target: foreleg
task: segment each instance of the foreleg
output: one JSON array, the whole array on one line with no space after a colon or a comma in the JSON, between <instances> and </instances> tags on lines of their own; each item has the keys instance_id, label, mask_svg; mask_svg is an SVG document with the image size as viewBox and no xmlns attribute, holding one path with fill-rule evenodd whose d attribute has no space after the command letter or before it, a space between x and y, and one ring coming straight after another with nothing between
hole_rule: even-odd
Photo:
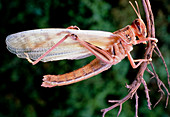
<instances>
[{"instance_id":1,"label":"foreleg","mask_svg":"<svg viewBox=\"0 0 170 117\"><path fill-rule=\"evenodd\" d=\"M157 44L158 40L155 38L147 37L147 38L136 40L136 44L145 43L145 42L150 40L156 42Z\"/></svg>"}]
</instances>

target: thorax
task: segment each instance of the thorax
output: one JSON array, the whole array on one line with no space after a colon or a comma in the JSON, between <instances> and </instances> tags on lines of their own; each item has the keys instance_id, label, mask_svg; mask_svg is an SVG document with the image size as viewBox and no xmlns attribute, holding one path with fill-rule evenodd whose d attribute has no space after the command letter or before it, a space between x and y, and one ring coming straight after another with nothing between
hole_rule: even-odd
<instances>
[{"instance_id":1,"label":"thorax","mask_svg":"<svg viewBox=\"0 0 170 117\"><path fill-rule=\"evenodd\" d=\"M114 59L114 63L112 64L117 64L119 62L127 56L127 52L129 52L133 50L133 45L130 43L135 40L136 40L135 34L134 33L130 25L126 26L126 27L112 33L116 35L116 37L114 37L114 41L111 45L111 46L109 51L110 55L111 53Z\"/></svg>"}]
</instances>

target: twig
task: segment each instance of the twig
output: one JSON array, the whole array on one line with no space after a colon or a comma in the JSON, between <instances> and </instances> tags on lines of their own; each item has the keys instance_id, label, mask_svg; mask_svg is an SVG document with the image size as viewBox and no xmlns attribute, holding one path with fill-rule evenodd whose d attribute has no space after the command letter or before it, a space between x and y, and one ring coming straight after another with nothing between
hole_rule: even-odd
<instances>
[{"instance_id":1,"label":"twig","mask_svg":"<svg viewBox=\"0 0 170 117\"><path fill-rule=\"evenodd\" d=\"M136 113L135 111L135 117L138 117L138 100L139 96L137 95L137 91L135 94L136 103L136 107L135 105L136 111L135 109Z\"/></svg>"},{"instance_id":2,"label":"twig","mask_svg":"<svg viewBox=\"0 0 170 117\"><path fill-rule=\"evenodd\" d=\"M167 75L167 79L169 87L170 87L170 79L169 81L170 76L168 70L168 69L163 56L162 55L162 54L156 44L155 47L157 51L158 51L159 55L160 56L165 67L165 68Z\"/></svg>"},{"instance_id":3,"label":"twig","mask_svg":"<svg viewBox=\"0 0 170 117\"><path fill-rule=\"evenodd\" d=\"M146 71L150 73L152 76L150 79L151 79L155 78L155 74L152 72L147 68L146 67Z\"/></svg>"},{"instance_id":4,"label":"twig","mask_svg":"<svg viewBox=\"0 0 170 117\"><path fill-rule=\"evenodd\" d=\"M165 95L164 91L162 89L161 86L163 86L163 87L166 91L167 92L166 106L165 107L167 107L168 104L169 96L170 96L169 90L167 88L164 83L159 79L158 75L156 73L152 63L150 63L151 64L151 67L153 69L153 72L152 72L148 68L146 69L150 74L153 75L151 78L156 78L157 81L157 85L158 85L159 91L157 91L161 93L161 95L158 101L155 103L155 105L152 107L155 108L155 107L162 99L164 94ZM153 73L154 72L154 73Z\"/></svg>"},{"instance_id":5,"label":"twig","mask_svg":"<svg viewBox=\"0 0 170 117\"><path fill-rule=\"evenodd\" d=\"M145 92L148 104L148 107L151 111L151 105L152 105L150 101L149 92L150 91L147 86L147 84L143 78L142 81L142 82L144 86L145 90Z\"/></svg>"},{"instance_id":6,"label":"twig","mask_svg":"<svg viewBox=\"0 0 170 117\"><path fill-rule=\"evenodd\" d=\"M166 90L167 94L166 104L165 109L167 107L170 94L169 91L163 82L161 81L156 73L152 63L150 63L152 69L154 74L155 74L155 77L157 81L157 83L159 90L158 92L162 93L161 94L160 98L154 106L154 107L159 103L163 96L164 95L165 95L164 91L162 90L161 86Z\"/></svg>"}]
</instances>

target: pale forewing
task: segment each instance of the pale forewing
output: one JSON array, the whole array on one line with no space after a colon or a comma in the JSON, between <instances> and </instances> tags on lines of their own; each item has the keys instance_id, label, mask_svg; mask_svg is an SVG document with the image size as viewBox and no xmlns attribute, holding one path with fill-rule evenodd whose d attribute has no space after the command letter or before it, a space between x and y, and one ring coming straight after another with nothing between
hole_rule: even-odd
<instances>
[{"instance_id":1,"label":"pale forewing","mask_svg":"<svg viewBox=\"0 0 170 117\"><path fill-rule=\"evenodd\" d=\"M6 42L8 50L16 55L21 58L26 58L26 55L23 53L27 53L31 59L35 60L45 53L48 50L59 41L68 34L74 34L78 36L78 38L79 38L90 43L99 47L106 50L108 49L110 43L114 40L110 38L114 36L112 33L108 32L101 31L85 30L77 30L56 28L54 29L40 29L25 31L14 34L9 35L6 39ZM42 62L58 60L67 59L78 59L86 57L92 55L86 48L81 45L77 41L70 38L68 38L62 43L53 50L46 56L40 61L44 61Z\"/></svg>"}]
</instances>

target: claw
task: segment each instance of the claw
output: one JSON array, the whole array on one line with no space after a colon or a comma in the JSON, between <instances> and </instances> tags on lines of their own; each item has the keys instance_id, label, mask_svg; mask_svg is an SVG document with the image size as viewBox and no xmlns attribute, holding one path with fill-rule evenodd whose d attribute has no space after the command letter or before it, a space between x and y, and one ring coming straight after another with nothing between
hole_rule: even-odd
<instances>
[{"instance_id":1,"label":"claw","mask_svg":"<svg viewBox=\"0 0 170 117\"><path fill-rule=\"evenodd\" d=\"M150 58L149 57L148 62L151 62L152 60L152 58Z\"/></svg>"},{"instance_id":2,"label":"claw","mask_svg":"<svg viewBox=\"0 0 170 117\"><path fill-rule=\"evenodd\" d=\"M76 26L70 26L66 29L69 29L80 30L80 28Z\"/></svg>"},{"instance_id":3,"label":"claw","mask_svg":"<svg viewBox=\"0 0 170 117\"><path fill-rule=\"evenodd\" d=\"M155 38L151 38L150 36L150 40L154 41L156 44L158 41L159 40Z\"/></svg>"}]
</instances>

